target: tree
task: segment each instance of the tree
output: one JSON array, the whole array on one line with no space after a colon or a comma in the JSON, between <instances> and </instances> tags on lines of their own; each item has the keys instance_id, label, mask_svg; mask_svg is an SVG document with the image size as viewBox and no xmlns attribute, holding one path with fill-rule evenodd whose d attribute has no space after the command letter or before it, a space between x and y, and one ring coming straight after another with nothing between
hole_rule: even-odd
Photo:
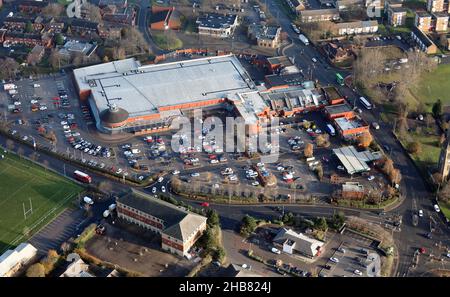
<instances>
[{"instance_id":1,"label":"tree","mask_svg":"<svg viewBox=\"0 0 450 297\"><path fill-rule=\"evenodd\" d=\"M28 268L26 272L26 277L45 277L45 270L44 266L40 263L35 263Z\"/></svg>"},{"instance_id":2,"label":"tree","mask_svg":"<svg viewBox=\"0 0 450 297\"><path fill-rule=\"evenodd\" d=\"M70 243L66 242L64 242L61 244L61 248L62 252L66 254L67 253L71 250L72 247Z\"/></svg>"},{"instance_id":3,"label":"tree","mask_svg":"<svg viewBox=\"0 0 450 297\"><path fill-rule=\"evenodd\" d=\"M64 36L60 33L58 33L55 37L55 41L57 45L63 45L64 43Z\"/></svg>"},{"instance_id":4,"label":"tree","mask_svg":"<svg viewBox=\"0 0 450 297\"><path fill-rule=\"evenodd\" d=\"M401 180L401 174L399 169L393 169L389 174L389 178L392 184L399 184Z\"/></svg>"},{"instance_id":5,"label":"tree","mask_svg":"<svg viewBox=\"0 0 450 297\"><path fill-rule=\"evenodd\" d=\"M25 26L25 33L31 33L33 30L33 26L31 22L32 21L28 21Z\"/></svg>"},{"instance_id":6,"label":"tree","mask_svg":"<svg viewBox=\"0 0 450 297\"><path fill-rule=\"evenodd\" d=\"M343 212L339 211L338 213L333 214L332 218L331 219L331 227L335 229L337 229L341 228L344 223L346 219L345 215Z\"/></svg>"},{"instance_id":7,"label":"tree","mask_svg":"<svg viewBox=\"0 0 450 297\"><path fill-rule=\"evenodd\" d=\"M42 264L45 270L45 274L47 275L53 270L55 265L59 259L60 257L58 254L56 250L55 250L52 249L48 251L47 255L44 260L42 260L41 264Z\"/></svg>"},{"instance_id":8,"label":"tree","mask_svg":"<svg viewBox=\"0 0 450 297\"><path fill-rule=\"evenodd\" d=\"M257 225L256 219L248 215L246 215L242 220L241 228L240 230L240 234L247 236L249 235L256 229Z\"/></svg>"},{"instance_id":9,"label":"tree","mask_svg":"<svg viewBox=\"0 0 450 297\"><path fill-rule=\"evenodd\" d=\"M442 103L440 99L439 99L433 104L432 109L432 113L435 119L440 119L442 114Z\"/></svg>"},{"instance_id":10,"label":"tree","mask_svg":"<svg viewBox=\"0 0 450 297\"><path fill-rule=\"evenodd\" d=\"M8 79L13 79L17 73L20 65L14 59L7 57L8 58L0 59L0 78L3 79L10 78Z\"/></svg>"},{"instance_id":11,"label":"tree","mask_svg":"<svg viewBox=\"0 0 450 297\"><path fill-rule=\"evenodd\" d=\"M439 201L440 200L446 202L448 202L450 198L450 183L446 183L440 190L438 194Z\"/></svg>"},{"instance_id":12,"label":"tree","mask_svg":"<svg viewBox=\"0 0 450 297\"><path fill-rule=\"evenodd\" d=\"M323 170L322 166L317 166L319 167L316 167L315 171L317 175L319 180L321 181L323 178Z\"/></svg>"},{"instance_id":13,"label":"tree","mask_svg":"<svg viewBox=\"0 0 450 297\"><path fill-rule=\"evenodd\" d=\"M61 15L64 11L64 6L58 3L50 3L45 7L43 8L41 13L46 16L57 17Z\"/></svg>"},{"instance_id":14,"label":"tree","mask_svg":"<svg viewBox=\"0 0 450 297\"><path fill-rule=\"evenodd\" d=\"M304 156L307 158L309 158L313 156L313 145L310 143L306 143L305 147L304 148Z\"/></svg>"},{"instance_id":15,"label":"tree","mask_svg":"<svg viewBox=\"0 0 450 297\"><path fill-rule=\"evenodd\" d=\"M447 134L443 133L440 135L439 144L442 145L445 143L446 139L446 135Z\"/></svg>"},{"instance_id":16,"label":"tree","mask_svg":"<svg viewBox=\"0 0 450 297\"><path fill-rule=\"evenodd\" d=\"M314 221L314 228L321 231L326 231L328 227L328 225L326 219L323 217L319 217L321 218L316 218Z\"/></svg>"},{"instance_id":17,"label":"tree","mask_svg":"<svg viewBox=\"0 0 450 297\"><path fill-rule=\"evenodd\" d=\"M96 5L92 4L88 2L86 2L82 5L82 9L86 12L85 18L90 21L93 22L102 23L102 17L100 8Z\"/></svg>"},{"instance_id":18,"label":"tree","mask_svg":"<svg viewBox=\"0 0 450 297\"><path fill-rule=\"evenodd\" d=\"M217 211L213 210L210 210L208 214L208 224L211 226L218 226L220 223L220 219L218 214Z\"/></svg>"},{"instance_id":19,"label":"tree","mask_svg":"<svg viewBox=\"0 0 450 297\"><path fill-rule=\"evenodd\" d=\"M329 138L328 134L319 134L316 138L316 143L317 147L329 147L330 145Z\"/></svg>"},{"instance_id":20,"label":"tree","mask_svg":"<svg viewBox=\"0 0 450 297\"><path fill-rule=\"evenodd\" d=\"M373 140L371 133L367 132L364 133L357 137L357 140L360 147L366 148L370 146Z\"/></svg>"},{"instance_id":21,"label":"tree","mask_svg":"<svg viewBox=\"0 0 450 297\"><path fill-rule=\"evenodd\" d=\"M115 47L113 51L113 59L116 60L122 60L126 58L126 53L124 48L122 47Z\"/></svg>"},{"instance_id":22,"label":"tree","mask_svg":"<svg viewBox=\"0 0 450 297\"><path fill-rule=\"evenodd\" d=\"M214 254L214 260L218 261L222 263L224 261L226 254L226 253L223 247L219 246L216 250Z\"/></svg>"},{"instance_id":23,"label":"tree","mask_svg":"<svg viewBox=\"0 0 450 297\"><path fill-rule=\"evenodd\" d=\"M420 154L422 150L421 144L419 142L413 141L415 142L410 142L407 147L409 152L413 154Z\"/></svg>"},{"instance_id":24,"label":"tree","mask_svg":"<svg viewBox=\"0 0 450 297\"><path fill-rule=\"evenodd\" d=\"M388 175L394 170L393 161L391 159L387 158L384 161L384 163L382 167L382 171L387 175Z\"/></svg>"},{"instance_id":25,"label":"tree","mask_svg":"<svg viewBox=\"0 0 450 297\"><path fill-rule=\"evenodd\" d=\"M56 70L60 68L61 67L61 63L62 57L58 50L54 48L51 51L49 58L50 65L51 65L54 70Z\"/></svg>"}]
</instances>

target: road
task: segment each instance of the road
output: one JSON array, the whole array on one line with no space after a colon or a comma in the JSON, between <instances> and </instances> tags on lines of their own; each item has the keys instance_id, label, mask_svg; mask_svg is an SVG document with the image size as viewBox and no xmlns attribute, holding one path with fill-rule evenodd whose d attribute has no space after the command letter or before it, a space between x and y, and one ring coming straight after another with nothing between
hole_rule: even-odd
<instances>
[{"instance_id":1,"label":"road","mask_svg":"<svg viewBox=\"0 0 450 297\"><path fill-rule=\"evenodd\" d=\"M424 237L423 234L429 231L429 227L428 220L422 218L418 227L414 227L412 223L412 214L419 209L424 210L428 214L427 219L431 215L436 217L440 221L443 226L443 234L438 238L449 246L449 228L445 226L442 216L437 217L435 213L433 209L433 197L431 193L411 159L408 158L400 145L389 131L392 131L392 125L383 123L380 123L380 130L371 130L377 142L383 146L387 145L391 150L391 158L394 160L396 168L400 169L403 178L400 187L402 193L406 198L402 205L394 211L402 215L403 219L402 231L395 238L399 249L400 259L400 263L397 276L407 276L414 252L419 247L424 246L428 247L434 243ZM305 46L299 40L297 34L291 29L291 21L280 7L278 2L271 2L269 6L272 15L277 16L279 23L285 32L287 32L293 42L293 46L289 47L285 52L286 56L295 57L295 62L298 67L303 69L303 73L306 77L310 74L312 78L318 79L321 85L335 84L335 75L337 70L330 66L313 45ZM379 122L381 110L377 107L370 111L365 111L361 117L369 123L375 122ZM349 103L360 105L357 101L359 95L352 90L346 87L338 87L342 94L348 96ZM347 71L338 70L344 77L350 73ZM318 63L312 63L312 57L318 58ZM366 110L361 104L360 109ZM413 199L416 201L413 208Z\"/></svg>"},{"instance_id":2,"label":"road","mask_svg":"<svg viewBox=\"0 0 450 297\"><path fill-rule=\"evenodd\" d=\"M136 24L139 30L143 35L145 39L149 45L150 51L155 55L159 55L167 52L159 48L153 40L149 31L149 22L151 13L150 9L151 1L149 0L138 0L133 4L136 6L137 10Z\"/></svg>"}]
</instances>

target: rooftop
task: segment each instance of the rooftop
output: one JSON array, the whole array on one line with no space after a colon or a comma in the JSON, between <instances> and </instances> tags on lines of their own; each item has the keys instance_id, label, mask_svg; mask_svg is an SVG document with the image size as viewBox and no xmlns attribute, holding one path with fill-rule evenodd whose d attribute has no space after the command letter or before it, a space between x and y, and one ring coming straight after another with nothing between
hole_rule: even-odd
<instances>
[{"instance_id":1,"label":"rooftop","mask_svg":"<svg viewBox=\"0 0 450 297\"><path fill-rule=\"evenodd\" d=\"M428 47L434 44L431 40L425 33L415 26L414 26L411 33L418 37L422 42L423 43Z\"/></svg>"},{"instance_id":2,"label":"rooftop","mask_svg":"<svg viewBox=\"0 0 450 297\"><path fill-rule=\"evenodd\" d=\"M281 27L274 26L250 25L249 30L257 39L268 39L272 40L276 38L279 35L281 31Z\"/></svg>"},{"instance_id":3,"label":"rooftop","mask_svg":"<svg viewBox=\"0 0 450 297\"><path fill-rule=\"evenodd\" d=\"M215 13L208 13L210 14L205 14L197 18L197 24L201 27L216 28L214 29L224 28L228 28L234 24L236 24L235 23L237 19L237 15L229 14L231 15L226 15Z\"/></svg>"},{"instance_id":4,"label":"rooftop","mask_svg":"<svg viewBox=\"0 0 450 297\"><path fill-rule=\"evenodd\" d=\"M364 186L360 184L358 183L360 182L347 182L343 184L342 185L342 190L345 192L364 192Z\"/></svg>"},{"instance_id":5,"label":"rooftop","mask_svg":"<svg viewBox=\"0 0 450 297\"><path fill-rule=\"evenodd\" d=\"M130 117L134 117L161 112L161 108L194 102L204 101L214 99L227 98L231 100L239 100L237 93L242 93L254 90L255 86L252 80L236 57L232 55L225 55L161 64L141 66L135 59L128 59L117 61L81 68L74 70L74 76L81 90L90 90L100 113L107 108L109 104L116 103L118 107L128 111Z\"/></svg>"},{"instance_id":6,"label":"rooftop","mask_svg":"<svg viewBox=\"0 0 450 297\"><path fill-rule=\"evenodd\" d=\"M290 74L285 74L281 75L277 74L269 75L265 76L265 81L270 85L267 87L273 87L286 85L291 86L301 85L304 80L303 76L299 73L294 73Z\"/></svg>"},{"instance_id":7,"label":"rooftop","mask_svg":"<svg viewBox=\"0 0 450 297\"><path fill-rule=\"evenodd\" d=\"M174 205L160 199L156 199L151 196L144 193L132 190L132 191L123 196L117 198L117 202L131 207L158 218L162 220L164 225L163 230L164 233L180 240L183 241L187 240L197 229L200 225L206 222L207 218L197 214L183 210Z\"/></svg>"},{"instance_id":8,"label":"rooftop","mask_svg":"<svg viewBox=\"0 0 450 297\"><path fill-rule=\"evenodd\" d=\"M278 56L274 57L268 57L267 60L269 64L274 65L280 65L286 67L295 65L289 57L285 56Z\"/></svg>"},{"instance_id":9,"label":"rooftop","mask_svg":"<svg viewBox=\"0 0 450 297\"><path fill-rule=\"evenodd\" d=\"M324 242L311 238L301 233L296 232L291 229L281 228L275 237L274 237L273 241L280 244L285 244L293 247L293 248L301 253L311 256L315 256L320 248L324 245Z\"/></svg>"},{"instance_id":10,"label":"rooftop","mask_svg":"<svg viewBox=\"0 0 450 297\"><path fill-rule=\"evenodd\" d=\"M376 152L364 151L359 152L352 146L340 147L342 148L333 149L333 152L338 158L349 174L351 174L368 171L371 169L367 164L367 162L373 161L381 158L382 156L380 152Z\"/></svg>"},{"instance_id":11,"label":"rooftop","mask_svg":"<svg viewBox=\"0 0 450 297\"><path fill-rule=\"evenodd\" d=\"M372 21L361 21L349 22L337 23L336 25L338 29L345 28L360 28L373 27L378 26L378 22L374 20Z\"/></svg>"},{"instance_id":12,"label":"rooftop","mask_svg":"<svg viewBox=\"0 0 450 297\"><path fill-rule=\"evenodd\" d=\"M337 8L331 8L329 9L315 9L299 11L302 16L310 16L329 15L339 15L339 12Z\"/></svg>"},{"instance_id":13,"label":"rooftop","mask_svg":"<svg viewBox=\"0 0 450 297\"><path fill-rule=\"evenodd\" d=\"M262 93L262 97L263 97L265 101L270 102L271 108L275 110L287 110L289 111L295 108L305 108L313 106L318 106L322 99L322 95L315 89L305 89L302 87L291 87L291 88L276 90L271 91Z\"/></svg>"},{"instance_id":14,"label":"rooftop","mask_svg":"<svg viewBox=\"0 0 450 297\"><path fill-rule=\"evenodd\" d=\"M366 126L366 125L363 121L356 117L352 118L354 119L348 119L343 117L341 118L337 118L334 120L337 125L339 126L342 131L346 131L349 130Z\"/></svg>"},{"instance_id":15,"label":"rooftop","mask_svg":"<svg viewBox=\"0 0 450 297\"><path fill-rule=\"evenodd\" d=\"M351 106L347 103L343 103L343 104L330 105L325 107L325 109L330 115L343 113L352 111L352 110Z\"/></svg>"}]
</instances>

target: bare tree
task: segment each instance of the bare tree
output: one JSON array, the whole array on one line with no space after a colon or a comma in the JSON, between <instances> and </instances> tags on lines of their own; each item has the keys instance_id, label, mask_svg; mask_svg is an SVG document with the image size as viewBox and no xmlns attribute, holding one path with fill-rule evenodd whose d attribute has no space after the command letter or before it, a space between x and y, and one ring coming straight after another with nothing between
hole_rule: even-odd
<instances>
[{"instance_id":1,"label":"bare tree","mask_svg":"<svg viewBox=\"0 0 450 297\"><path fill-rule=\"evenodd\" d=\"M56 17L60 16L65 10L63 5L58 3L51 3L42 9L42 14L47 16Z\"/></svg>"},{"instance_id":2,"label":"bare tree","mask_svg":"<svg viewBox=\"0 0 450 297\"><path fill-rule=\"evenodd\" d=\"M7 57L8 58L0 59L0 77L3 79L9 78L10 79L14 78L17 73L19 69L19 63L17 63L14 59Z\"/></svg>"},{"instance_id":3,"label":"bare tree","mask_svg":"<svg viewBox=\"0 0 450 297\"><path fill-rule=\"evenodd\" d=\"M88 2L85 2L82 7L82 8L85 13L85 18L90 21L100 23L102 23L102 17L100 8L96 5L92 4Z\"/></svg>"},{"instance_id":4,"label":"bare tree","mask_svg":"<svg viewBox=\"0 0 450 297\"><path fill-rule=\"evenodd\" d=\"M49 57L49 61L53 69L58 69L61 67L61 63L62 57L58 50L55 48L53 49L52 49Z\"/></svg>"}]
</instances>

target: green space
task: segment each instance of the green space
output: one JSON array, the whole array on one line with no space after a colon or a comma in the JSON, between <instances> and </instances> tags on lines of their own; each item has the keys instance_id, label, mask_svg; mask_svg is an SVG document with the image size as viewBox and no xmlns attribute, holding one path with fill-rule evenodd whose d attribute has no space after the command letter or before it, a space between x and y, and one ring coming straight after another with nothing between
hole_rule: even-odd
<instances>
[{"instance_id":1,"label":"green space","mask_svg":"<svg viewBox=\"0 0 450 297\"><path fill-rule=\"evenodd\" d=\"M182 48L183 44L183 42L178 38L174 35L168 35L160 33L155 33L157 34L152 34L153 39L158 46L162 49L169 50L173 50Z\"/></svg>"},{"instance_id":2,"label":"green space","mask_svg":"<svg viewBox=\"0 0 450 297\"><path fill-rule=\"evenodd\" d=\"M418 154L412 154L411 156L418 166L426 172L428 166L435 166L438 162L440 153L439 140L439 136L432 134L428 134L424 131L423 133L408 133L405 139L400 139L404 147L408 147L408 143L413 142L417 142L421 144L421 152Z\"/></svg>"},{"instance_id":3,"label":"green space","mask_svg":"<svg viewBox=\"0 0 450 297\"><path fill-rule=\"evenodd\" d=\"M0 237L0 254L10 247L19 244L50 221L63 210L82 189L82 187L61 176L47 170L31 162L20 158L10 153L1 153L5 155L5 159L0 159L0 224L1 228ZM25 220L24 213L24 207L27 214Z\"/></svg>"},{"instance_id":4,"label":"green space","mask_svg":"<svg viewBox=\"0 0 450 297\"><path fill-rule=\"evenodd\" d=\"M450 64L440 64L436 70L430 73L425 74L416 88L412 89L411 92L415 98L412 98L416 101L422 101L428 108L430 112L432 105L438 98L442 101L444 106L446 105L450 105L450 85L449 81L450 75Z\"/></svg>"},{"instance_id":5,"label":"green space","mask_svg":"<svg viewBox=\"0 0 450 297\"><path fill-rule=\"evenodd\" d=\"M450 220L450 202L441 202L440 201L439 206L441 210L445 216L446 218Z\"/></svg>"},{"instance_id":6,"label":"green space","mask_svg":"<svg viewBox=\"0 0 450 297\"><path fill-rule=\"evenodd\" d=\"M65 6L73 2L73 0L57 0L57 2Z\"/></svg>"}]
</instances>

